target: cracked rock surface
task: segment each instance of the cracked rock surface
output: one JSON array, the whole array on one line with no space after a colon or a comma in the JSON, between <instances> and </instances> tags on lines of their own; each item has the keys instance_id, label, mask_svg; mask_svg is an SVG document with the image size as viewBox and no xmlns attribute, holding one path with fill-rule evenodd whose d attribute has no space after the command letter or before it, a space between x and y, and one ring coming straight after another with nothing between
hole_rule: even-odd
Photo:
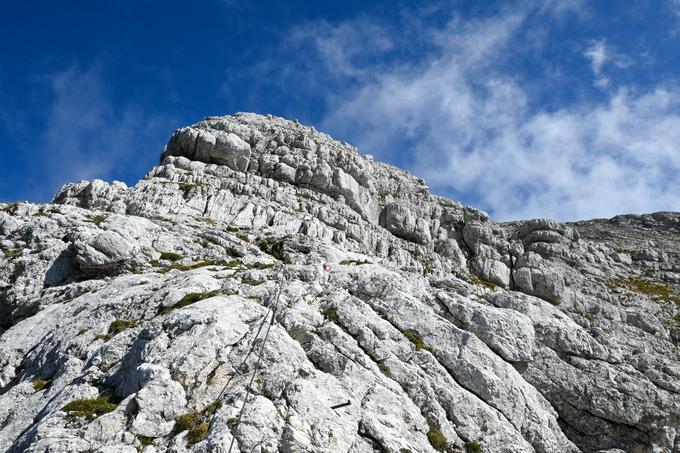
<instances>
[{"instance_id":1,"label":"cracked rock surface","mask_svg":"<svg viewBox=\"0 0 680 453\"><path fill-rule=\"evenodd\" d=\"M162 152L160 164L132 188L118 182L86 181L65 185L50 204L0 203L0 452L229 452L396 452L680 452L680 214L666 212L563 224L545 219L504 223L491 222L484 212L430 193L424 182L404 171L362 156L352 147L304 125L274 117L244 113L210 118L175 132Z\"/></svg>"}]
</instances>

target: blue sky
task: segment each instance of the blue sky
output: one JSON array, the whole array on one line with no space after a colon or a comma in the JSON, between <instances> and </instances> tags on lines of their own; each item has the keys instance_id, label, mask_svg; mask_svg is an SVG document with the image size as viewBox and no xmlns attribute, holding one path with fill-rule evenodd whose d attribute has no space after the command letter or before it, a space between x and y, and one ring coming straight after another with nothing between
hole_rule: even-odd
<instances>
[{"instance_id":1,"label":"blue sky","mask_svg":"<svg viewBox=\"0 0 680 453\"><path fill-rule=\"evenodd\" d=\"M499 220L544 217L571 220L664 210L680 210L680 0L586 2L582 0L385 2L240 2L221 0L188 3L179 1L41 2L29 1L4 4L0 44L0 200L48 201L63 183L83 179L121 180L132 185L157 163L159 153L174 129L209 116L245 111L275 114L310 124L373 155L424 177L433 191L482 208Z\"/></svg>"}]
</instances>

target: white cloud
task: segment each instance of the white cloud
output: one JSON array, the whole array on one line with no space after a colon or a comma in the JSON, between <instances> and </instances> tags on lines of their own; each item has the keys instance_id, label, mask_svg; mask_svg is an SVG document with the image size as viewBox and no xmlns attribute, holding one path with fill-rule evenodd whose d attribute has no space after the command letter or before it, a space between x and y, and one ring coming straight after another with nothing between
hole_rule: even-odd
<instances>
[{"instance_id":1,"label":"white cloud","mask_svg":"<svg viewBox=\"0 0 680 453\"><path fill-rule=\"evenodd\" d=\"M585 57L589 59L591 63L591 67L596 78L595 84L602 88L606 88L609 84L609 79L601 74L604 65L608 57L604 38L600 40L596 41L588 48L584 54Z\"/></svg>"},{"instance_id":2,"label":"white cloud","mask_svg":"<svg viewBox=\"0 0 680 453\"><path fill-rule=\"evenodd\" d=\"M453 19L441 28L421 31L421 38L434 43L435 48L419 59L388 64L363 60L355 47L350 59L342 58L344 39L331 39L339 29L353 29L351 21L326 30L323 49L313 55L336 67L350 67L357 83L348 88L327 93L328 107L322 127L352 142L363 152L404 165L427 180L435 191L460 194L491 211L495 218L505 220L546 216L564 220L612 216L621 213L680 210L677 177L680 171L680 90L672 87L659 87L641 93L621 86L605 92L606 102L585 101L549 111L536 110L530 106L531 87L504 72L504 63L516 54L523 44L518 38L528 25L527 17L537 11L528 7L469 22ZM593 72L602 79L606 63L619 68L630 62L603 41L596 41L586 54L591 60Z\"/></svg>"},{"instance_id":3,"label":"white cloud","mask_svg":"<svg viewBox=\"0 0 680 453\"><path fill-rule=\"evenodd\" d=\"M606 44L606 39L602 38L593 42L589 48L584 52L584 56L590 61L592 70L596 78L595 85L603 89L608 87L610 82L610 78L604 75L604 68L606 64L619 68L624 68L632 64L632 60L624 54L617 52L610 46Z\"/></svg>"}]
</instances>

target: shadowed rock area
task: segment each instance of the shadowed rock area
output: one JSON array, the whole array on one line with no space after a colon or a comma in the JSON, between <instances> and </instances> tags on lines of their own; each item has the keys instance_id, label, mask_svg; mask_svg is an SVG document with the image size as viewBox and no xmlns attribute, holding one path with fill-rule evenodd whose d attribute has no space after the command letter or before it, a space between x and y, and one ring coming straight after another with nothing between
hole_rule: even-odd
<instances>
[{"instance_id":1,"label":"shadowed rock area","mask_svg":"<svg viewBox=\"0 0 680 453\"><path fill-rule=\"evenodd\" d=\"M545 219L504 223L491 222L485 212L430 193L424 181L404 171L358 154L357 150L309 127L277 117L242 113L210 118L175 132L162 152L160 163L132 188L118 182L84 181L63 186L51 204L0 203L0 452L229 452L397 452L680 452L680 214L667 212L564 224Z\"/></svg>"}]
</instances>

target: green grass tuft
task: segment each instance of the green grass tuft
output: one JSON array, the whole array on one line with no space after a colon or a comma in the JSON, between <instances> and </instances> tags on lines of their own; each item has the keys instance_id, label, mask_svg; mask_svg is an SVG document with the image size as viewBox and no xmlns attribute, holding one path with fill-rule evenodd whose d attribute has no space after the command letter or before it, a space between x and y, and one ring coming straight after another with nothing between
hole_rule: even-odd
<instances>
[{"instance_id":1,"label":"green grass tuft","mask_svg":"<svg viewBox=\"0 0 680 453\"><path fill-rule=\"evenodd\" d=\"M37 392L43 390L49 389L52 383L52 379L37 379L31 382L34 390Z\"/></svg>"},{"instance_id":2,"label":"green grass tuft","mask_svg":"<svg viewBox=\"0 0 680 453\"><path fill-rule=\"evenodd\" d=\"M608 281L605 283L608 288L612 289L624 287L631 291L646 295L653 299L668 302L672 302L680 305L680 297L670 288L660 282L642 278L629 278L627 279L617 279Z\"/></svg>"},{"instance_id":3,"label":"green grass tuft","mask_svg":"<svg viewBox=\"0 0 680 453\"><path fill-rule=\"evenodd\" d=\"M166 314L176 309L182 308L197 302L208 298L213 297L219 294L219 290L214 290L209 292L203 293L189 293L182 297L178 302L171 306L167 307L161 307L159 310L159 314Z\"/></svg>"},{"instance_id":4,"label":"green grass tuft","mask_svg":"<svg viewBox=\"0 0 680 453\"><path fill-rule=\"evenodd\" d=\"M154 445L154 438L145 436L138 436L137 438L141 445L144 446L149 446Z\"/></svg>"},{"instance_id":5,"label":"green grass tuft","mask_svg":"<svg viewBox=\"0 0 680 453\"><path fill-rule=\"evenodd\" d=\"M336 309L332 307L328 307L323 313L324 317L330 321L336 323L338 323L339 319L338 314Z\"/></svg>"},{"instance_id":6,"label":"green grass tuft","mask_svg":"<svg viewBox=\"0 0 680 453\"><path fill-rule=\"evenodd\" d=\"M377 365L379 369L386 377L391 378L392 378L392 374L391 370L388 365L384 363L381 363Z\"/></svg>"},{"instance_id":7,"label":"green grass tuft","mask_svg":"<svg viewBox=\"0 0 680 453\"><path fill-rule=\"evenodd\" d=\"M447 451L449 447L448 442L446 438L442 432L436 427L430 423L429 428L427 435L428 440L434 449L438 451Z\"/></svg>"},{"instance_id":8,"label":"green grass tuft","mask_svg":"<svg viewBox=\"0 0 680 453\"><path fill-rule=\"evenodd\" d=\"M433 349L430 346L426 345L422 337L412 330L407 330L404 334L409 341L414 345L416 350L426 350L432 353L434 353Z\"/></svg>"},{"instance_id":9,"label":"green grass tuft","mask_svg":"<svg viewBox=\"0 0 680 453\"><path fill-rule=\"evenodd\" d=\"M82 399L72 401L64 406L62 410L67 412L69 418L77 418L81 417L89 420L93 420L98 417L114 410L118 406L112 402L108 396L103 396L93 399Z\"/></svg>"},{"instance_id":10,"label":"green grass tuft","mask_svg":"<svg viewBox=\"0 0 680 453\"><path fill-rule=\"evenodd\" d=\"M496 284L488 280L487 280L475 275L470 275L469 278L471 282L471 283L484 286L490 289L494 289L496 288Z\"/></svg>"},{"instance_id":11,"label":"green grass tuft","mask_svg":"<svg viewBox=\"0 0 680 453\"><path fill-rule=\"evenodd\" d=\"M476 441L470 440L465 443L465 445L466 453L482 453L482 450L480 444Z\"/></svg>"},{"instance_id":12,"label":"green grass tuft","mask_svg":"<svg viewBox=\"0 0 680 453\"><path fill-rule=\"evenodd\" d=\"M264 252L269 254L278 260L283 262L287 264L292 264L292 259L284 254L284 241L283 239L273 243L271 243L266 239L262 239L257 242L257 246Z\"/></svg>"},{"instance_id":13,"label":"green grass tuft","mask_svg":"<svg viewBox=\"0 0 680 453\"><path fill-rule=\"evenodd\" d=\"M362 265L373 264L371 261L365 260L344 260L340 261L341 266L342 265Z\"/></svg>"},{"instance_id":14,"label":"green grass tuft","mask_svg":"<svg viewBox=\"0 0 680 453\"><path fill-rule=\"evenodd\" d=\"M214 264L214 260L210 259L212 260L207 260L196 263L189 265L185 265L177 263L174 263L167 267L158 271L159 273L165 273L173 269L177 270L184 271L194 270L202 267L209 266Z\"/></svg>"},{"instance_id":15,"label":"green grass tuft","mask_svg":"<svg viewBox=\"0 0 680 453\"><path fill-rule=\"evenodd\" d=\"M200 412L194 412L181 415L175 421L174 432L177 433L188 431L187 436L187 448L205 439L210 427L209 419L222 405L220 401L215 401L209 405Z\"/></svg>"},{"instance_id":16,"label":"green grass tuft","mask_svg":"<svg viewBox=\"0 0 680 453\"><path fill-rule=\"evenodd\" d=\"M225 268L231 269L236 267L240 265L241 261L237 259L233 259L235 260L231 260L224 265Z\"/></svg>"},{"instance_id":17,"label":"green grass tuft","mask_svg":"<svg viewBox=\"0 0 680 453\"><path fill-rule=\"evenodd\" d=\"M109 326L107 334L100 334L94 337L95 339L99 339L107 341L112 338L116 335L127 329L135 326L135 322L131 320L114 320Z\"/></svg>"},{"instance_id":18,"label":"green grass tuft","mask_svg":"<svg viewBox=\"0 0 680 453\"><path fill-rule=\"evenodd\" d=\"M4 250L3 253L5 258L10 259L15 257L21 255L22 251L22 249L15 249L13 250Z\"/></svg>"},{"instance_id":19,"label":"green grass tuft","mask_svg":"<svg viewBox=\"0 0 680 453\"><path fill-rule=\"evenodd\" d=\"M208 422L204 422L190 429L187 435L187 440L188 442L187 447L191 447L191 446L204 440L207 435L210 425Z\"/></svg>"},{"instance_id":20,"label":"green grass tuft","mask_svg":"<svg viewBox=\"0 0 680 453\"><path fill-rule=\"evenodd\" d=\"M10 214L15 210L17 209L18 203L14 202L15 203L10 203L3 207L2 210L4 212Z\"/></svg>"},{"instance_id":21,"label":"green grass tuft","mask_svg":"<svg viewBox=\"0 0 680 453\"><path fill-rule=\"evenodd\" d=\"M102 215L98 215L89 219L89 222L95 224L95 225L99 225L105 221L107 217L108 216Z\"/></svg>"},{"instance_id":22,"label":"green grass tuft","mask_svg":"<svg viewBox=\"0 0 680 453\"><path fill-rule=\"evenodd\" d=\"M183 258L183 256L177 253L169 252L162 252L160 256L161 261L162 260L177 261Z\"/></svg>"}]
</instances>

